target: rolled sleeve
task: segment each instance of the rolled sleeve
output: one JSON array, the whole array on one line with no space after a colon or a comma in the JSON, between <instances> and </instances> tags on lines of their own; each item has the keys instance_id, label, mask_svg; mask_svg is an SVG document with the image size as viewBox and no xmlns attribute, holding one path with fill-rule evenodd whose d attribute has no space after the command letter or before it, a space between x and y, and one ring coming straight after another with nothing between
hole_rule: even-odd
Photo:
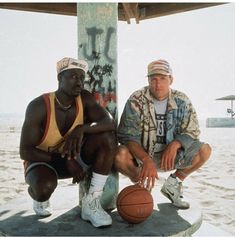
<instances>
[{"instance_id":1,"label":"rolled sleeve","mask_svg":"<svg viewBox=\"0 0 235 237\"><path fill-rule=\"evenodd\" d=\"M194 143L195 139L194 139L190 136L186 134L178 134L177 136L176 134L175 140L176 140L180 142L184 150L186 150Z\"/></svg>"},{"instance_id":2,"label":"rolled sleeve","mask_svg":"<svg viewBox=\"0 0 235 237\"><path fill-rule=\"evenodd\" d=\"M141 122L139 113L137 108L136 107L134 102L129 99L126 104L124 110L122 114L118 128L118 139L121 144L125 144L130 141L134 141L138 143L139 144L141 144Z\"/></svg>"},{"instance_id":3,"label":"rolled sleeve","mask_svg":"<svg viewBox=\"0 0 235 237\"><path fill-rule=\"evenodd\" d=\"M189 99L188 99L185 104L182 122L181 125L181 130L180 134L176 134L175 139L179 141L181 144L183 148L187 150L195 141L199 139L200 132L199 125L196 112L192 104Z\"/></svg>"}]
</instances>

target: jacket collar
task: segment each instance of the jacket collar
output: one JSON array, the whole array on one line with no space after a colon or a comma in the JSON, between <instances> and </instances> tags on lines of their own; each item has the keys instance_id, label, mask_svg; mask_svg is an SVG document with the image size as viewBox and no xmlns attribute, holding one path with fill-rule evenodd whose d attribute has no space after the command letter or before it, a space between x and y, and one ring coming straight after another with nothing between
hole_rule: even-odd
<instances>
[{"instance_id":1,"label":"jacket collar","mask_svg":"<svg viewBox=\"0 0 235 237\"><path fill-rule=\"evenodd\" d=\"M170 87L169 91L168 102L168 106L167 110L169 111L172 110L177 109L178 106L177 106L174 95L174 89L173 91ZM152 103L153 103L154 99L154 98L151 93L149 87L150 86L146 86L145 88L144 86L145 93L144 93L146 98Z\"/></svg>"},{"instance_id":2,"label":"jacket collar","mask_svg":"<svg viewBox=\"0 0 235 237\"><path fill-rule=\"evenodd\" d=\"M168 107L168 111L177 109L178 107L175 100L174 94L174 90L170 89L169 92Z\"/></svg>"}]
</instances>

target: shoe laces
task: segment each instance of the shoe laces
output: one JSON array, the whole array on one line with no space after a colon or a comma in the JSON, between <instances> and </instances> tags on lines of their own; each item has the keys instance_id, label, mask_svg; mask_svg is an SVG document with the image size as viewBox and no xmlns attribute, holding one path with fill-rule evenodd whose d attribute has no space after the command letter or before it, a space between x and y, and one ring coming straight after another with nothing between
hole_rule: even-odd
<instances>
[{"instance_id":1,"label":"shoe laces","mask_svg":"<svg viewBox=\"0 0 235 237\"><path fill-rule=\"evenodd\" d=\"M179 190L180 196L178 197L183 198L183 187L182 182L180 182L178 183L179 187Z\"/></svg>"},{"instance_id":2,"label":"shoe laces","mask_svg":"<svg viewBox=\"0 0 235 237\"><path fill-rule=\"evenodd\" d=\"M175 177L175 183L173 185L179 192L179 197L182 198L183 198L183 187L182 182L179 182Z\"/></svg>"},{"instance_id":3,"label":"shoe laces","mask_svg":"<svg viewBox=\"0 0 235 237\"><path fill-rule=\"evenodd\" d=\"M46 202L37 202L37 207L43 209L44 209L48 208L49 204L48 205L48 201L44 201Z\"/></svg>"},{"instance_id":4,"label":"shoe laces","mask_svg":"<svg viewBox=\"0 0 235 237\"><path fill-rule=\"evenodd\" d=\"M98 196L97 198L96 198L93 200L92 201L90 204L90 206L91 210L95 212L95 213L106 214L106 213L103 209L100 203L100 200Z\"/></svg>"}]
</instances>

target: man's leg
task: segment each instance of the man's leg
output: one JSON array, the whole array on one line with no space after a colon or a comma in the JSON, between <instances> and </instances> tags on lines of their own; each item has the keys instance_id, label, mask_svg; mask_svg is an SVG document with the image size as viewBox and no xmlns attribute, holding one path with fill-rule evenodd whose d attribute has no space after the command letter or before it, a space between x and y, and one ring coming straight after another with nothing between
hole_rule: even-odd
<instances>
[{"instance_id":1,"label":"man's leg","mask_svg":"<svg viewBox=\"0 0 235 237\"><path fill-rule=\"evenodd\" d=\"M192 161L192 165L190 167L182 169L177 169L175 173L175 176L179 178L179 179L183 181L188 175L197 170L208 160L211 154L211 147L207 144L203 144L200 149L199 151L194 157Z\"/></svg>"},{"instance_id":2,"label":"man's leg","mask_svg":"<svg viewBox=\"0 0 235 237\"><path fill-rule=\"evenodd\" d=\"M116 169L121 173L126 176L130 178L132 182L138 182L139 180L139 176L142 168L138 165L136 161L131 154L128 149L128 148L122 145L118 147L118 150L116 154L114 164Z\"/></svg>"},{"instance_id":3,"label":"man's leg","mask_svg":"<svg viewBox=\"0 0 235 237\"><path fill-rule=\"evenodd\" d=\"M182 209L186 209L190 207L189 203L183 201L182 190L182 181L190 174L194 171L201 167L209 158L211 153L211 149L209 145L207 144L202 144L198 152L193 157L193 159L189 156L186 155L185 160L186 158L185 162L187 162L187 159L191 159L192 161L190 166L186 168L182 168L182 169L178 168L175 173L171 174L166 181L163 186L161 190L161 191L166 197L170 199L175 206Z\"/></svg>"},{"instance_id":4,"label":"man's leg","mask_svg":"<svg viewBox=\"0 0 235 237\"><path fill-rule=\"evenodd\" d=\"M92 171L104 175L108 175L112 167L115 154L116 153L117 145L115 134L111 132L104 132L106 133L90 134L85 136L83 146L82 144L81 155L82 159L87 165L92 166Z\"/></svg>"},{"instance_id":5,"label":"man's leg","mask_svg":"<svg viewBox=\"0 0 235 237\"><path fill-rule=\"evenodd\" d=\"M26 182L29 186L28 190L29 194L32 198L34 201L34 210L38 216L47 216L51 215L50 205L49 203L49 199L51 195L54 191L57 185L57 176L54 170L44 165L37 165L28 170L28 171L25 178Z\"/></svg>"},{"instance_id":6,"label":"man's leg","mask_svg":"<svg viewBox=\"0 0 235 237\"><path fill-rule=\"evenodd\" d=\"M81 157L84 163L91 167L92 171L92 175L91 182L88 194L82 200L82 208L81 215L84 220L88 220L96 227L111 225L112 221L111 217L105 212L101 206L100 202L100 198L102 194L103 190L105 184L112 167L117 145L116 140L114 133L101 133L88 135L85 137L81 152Z\"/></svg>"}]
</instances>

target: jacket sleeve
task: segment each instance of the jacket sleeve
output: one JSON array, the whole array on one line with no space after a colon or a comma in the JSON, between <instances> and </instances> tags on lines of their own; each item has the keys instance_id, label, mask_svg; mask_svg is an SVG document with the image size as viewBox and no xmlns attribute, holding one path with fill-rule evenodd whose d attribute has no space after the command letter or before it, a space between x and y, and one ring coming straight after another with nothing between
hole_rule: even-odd
<instances>
[{"instance_id":1,"label":"jacket sleeve","mask_svg":"<svg viewBox=\"0 0 235 237\"><path fill-rule=\"evenodd\" d=\"M195 140L196 138L198 141L200 133L199 126L199 125L196 112L190 100L187 97L187 101L186 99L183 110L183 117L181 122L180 133L176 134L175 139L179 141L182 145L183 148L186 149L190 147Z\"/></svg>"},{"instance_id":2,"label":"jacket sleeve","mask_svg":"<svg viewBox=\"0 0 235 237\"><path fill-rule=\"evenodd\" d=\"M142 134L141 130L141 126L140 111L138 108L139 105L137 101L130 98L126 103L125 107L122 114L118 128L118 139L121 144L125 144L129 141L134 141L138 143L139 144L141 144L141 134Z\"/></svg>"}]
</instances>

